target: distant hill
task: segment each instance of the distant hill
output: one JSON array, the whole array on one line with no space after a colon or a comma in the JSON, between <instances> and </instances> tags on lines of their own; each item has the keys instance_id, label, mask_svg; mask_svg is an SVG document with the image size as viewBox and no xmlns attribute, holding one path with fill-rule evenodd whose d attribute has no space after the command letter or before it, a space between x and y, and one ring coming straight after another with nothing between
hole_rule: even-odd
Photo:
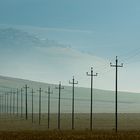
<instances>
[{"instance_id":1,"label":"distant hill","mask_svg":"<svg viewBox=\"0 0 140 140\"><path fill-rule=\"evenodd\" d=\"M57 108L58 102L58 90L55 89L55 84L44 83L33 81L8 77L2 76L0 76L0 91L1 97L5 92L9 92L12 88L13 91L17 91L17 87L19 90L19 109L20 107L20 89L24 87L26 83L29 87L28 92L28 104L29 112L31 112L31 93L32 87L35 91L34 96L34 100L35 112L38 112L38 100L39 94L37 90L41 87L43 91L42 94L42 112L47 112L47 93L46 95L45 90L46 92L49 85L53 91L53 93L51 96L51 112L57 113L58 106ZM115 108L115 93L112 91L102 90L98 89L94 89L93 92L93 111L97 113L113 113ZM128 113L138 113L139 111L139 104L140 94L136 93L119 92L118 97L118 111L121 113L127 112ZM75 90L75 109L76 113L88 113L90 110L90 88L76 87ZM71 111L72 91L72 87L64 85L64 90L62 90L61 95L61 112L66 113L70 113ZM23 92L24 96L23 102L25 102L25 91ZM25 105L24 108L25 110Z\"/></svg>"}]
</instances>

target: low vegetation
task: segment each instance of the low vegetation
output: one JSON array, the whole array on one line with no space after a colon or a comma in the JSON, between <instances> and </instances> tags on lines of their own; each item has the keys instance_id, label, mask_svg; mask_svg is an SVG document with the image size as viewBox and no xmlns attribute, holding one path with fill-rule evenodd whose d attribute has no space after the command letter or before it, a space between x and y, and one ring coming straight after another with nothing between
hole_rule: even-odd
<instances>
[{"instance_id":1,"label":"low vegetation","mask_svg":"<svg viewBox=\"0 0 140 140\"><path fill-rule=\"evenodd\" d=\"M92 132L87 130L83 131L60 131L54 130L52 131L21 131L17 132L7 131L1 131L0 134L0 140L139 140L140 138L140 131L121 131L117 133L116 133L112 131L92 131Z\"/></svg>"}]
</instances>

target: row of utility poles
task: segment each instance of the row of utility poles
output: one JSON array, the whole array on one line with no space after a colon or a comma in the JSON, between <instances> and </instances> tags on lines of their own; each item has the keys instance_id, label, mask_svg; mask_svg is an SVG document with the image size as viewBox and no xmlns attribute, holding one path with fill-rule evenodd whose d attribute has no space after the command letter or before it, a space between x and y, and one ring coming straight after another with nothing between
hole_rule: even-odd
<instances>
[{"instance_id":1,"label":"row of utility poles","mask_svg":"<svg viewBox=\"0 0 140 140\"><path fill-rule=\"evenodd\" d=\"M116 59L115 62L117 63L113 64L111 62L110 64L111 67L115 67L115 71L116 69L115 74L115 130L117 133L118 129L118 67L123 67L123 63L120 64L122 65L118 65L118 58L116 55ZM92 110L93 106L93 77L98 75L98 73L94 74L93 73L93 69L91 66L91 71L90 75L87 71L87 76L90 76L91 78L91 104L90 119L90 130L92 130L93 123L92 119L93 121L93 115L92 117L93 112L92 114L93 108Z\"/></svg>"},{"instance_id":2,"label":"row of utility poles","mask_svg":"<svg viewBox=\"0 0 140 140\"><path fill-rule=\"evenodd\" d=\"M3 91L4 94L1 94L0 97L0 113L4 113L8 114L9 112L10 116L13 112L13 115L17 114L17 118L19 115L19 93L20 93L21 93L21 106L20 112L21 110L21 118L23 118L23 114L25 114L25 118L27 121L28 119L28 89L29 89L28 85L25 85L25 87L21 88L20 92L19 91L19 89L18 88L16 92L11 90L10 92L5 92ZM60 112L61 108L61 90L65 88L61 85L61 83L60 81L58 87L55 87L56 90L57 88L59 92L58 105L58 129L60 129L61 111ZM53 92L49 86L47 91L44 92L48 94L48 130L50 127L50 96ZM34 121L34 94L35 92L32 88L31 95L31 112L32 124ZM73 78L73 82L70 82L68 83L73 84L73 95L72 104L73 102L72 109L72 129L74 129L74 84L79 84L74 82L74 76ZM40 87L39 90L37 90L39 93L39 114L38 112L39 118L39 126L41 122L41 95L43 91ZM25 113L23 111L23 91L25 91ZM9 94L10 96L10 102L9 99ZM10 109L10 113L9 111L8 109ZM25 88L25 90L22 89ZM4 97L4 101L3 99ZM16 107L16 111L15 109ZM3 95L5 96L2 96ZM9 103L11 104L8 104Z\"/></svg>"},{"instance_id":3,"label":"row of utility poles","mask_svg":"<svg viewBox=\"0 0 140 140\"><path fill-rule=\"evenodd\" d=\"M13 114L17 114L18 117L19 115L19 93L21 93L21 95L20 100L21 98L20 104L21 102L20 107L21 115L20 115L22 118L24 113L25 115L25 118L27 121L28 117L28 100L27 96L28 98L28 93L27 88L29 88L26 84L25 87L25 94L26 92L25 97L25 113L23 111L23 90L24 92L23 88L21 88L20 92L18 88L17 91L15 91L11 90L10 92L2 91L0 91L1 95L0 93L0 113L9 113L10 115ZM42 91L40 87L39 89L39 96L40 94L39 99L39 107L41 104L41 95L40 95L41 93L40 92ZM35 93L33 89L32 88L31 94L32 92L32 114L33 112L33 94ZM47 88L50 89L50 88L51 87ZM48 93L49 95L49 92Z\"/></svg>"},{"instance_id":4,"label":"row of utility poles","mask_svg":"<svg viewBox=\"0 0 140 140\"><path fill-rule=\"evenodd\" d=\"M12 94L13 96L13 114L15 114L15 96L17 93L17 102L16 100L17 106L17 110L16 112L18 117L19 112L18 107L19 109L19 101L18 103L19 97L19 92L21 92L21 117L23 117L23 90L25 93L25 119L28 120L28 90L29 88L27 84L26 86L25 84L24 91L22 87L20 91L19 90L18 88L16 92L14 91L6 92L4 95L4 96L0 95L0 99L1 103L0 112L7 112L8 114L8 106L10 106L10 115L12 112ZM116 68L115 79L115 129L117 133L118 127L118 115L117 117L118 112L117 105L118 83L118 67L123 67L123 64L119 65L118 64L118 59L116 55L116 61L115 65L112 65L112 63L110 63L110 66ZM93 69L93 67L91 67L91 71L89 74L87 71L87 76L90 76L91 78L91 94L90 111L90 130L94 129L93 128L93 77L95 77L99 74L98 73L94 74ZM72 118L72 131L74 128L74 116L75 112L74 111L75 107L74 106L75 102L74 98L75 94L75 85L78 84L78 81L75 82L74 75L72 81L69 81L69 84L72 84ZM61 121L60 123L61 119L61 90L65 89L63 88L65 87L61 85L61 83L60 81L58 87L55 87L55 89L58 89L59 96L58 101L58 129L61 129L61 125L60 127ZM44 92L48 94L48 128L50 128L50 95L54 92L52 91L51 90L49 85L48 89L49 90ZM43 91L40 87L38 91L39 93L39 125L41 122L41 94ZM34 100L33 96L35 92L32 88L31 94L32 92L32 123L34 120L34 115L33 117L34 112L34 108L33 104ZM4 100L3 98L5 95L5 105L7 105L7 108L4 108ZM10 102L8 102L9 98L8 100L9 96L7 95L10 95Z\"/></svg>"}]
</instances>

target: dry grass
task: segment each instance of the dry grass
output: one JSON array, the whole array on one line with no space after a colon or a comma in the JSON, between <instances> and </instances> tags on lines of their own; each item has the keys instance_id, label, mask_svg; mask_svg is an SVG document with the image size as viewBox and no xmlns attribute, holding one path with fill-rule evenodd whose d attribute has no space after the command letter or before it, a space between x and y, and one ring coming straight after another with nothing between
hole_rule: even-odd
<instances>
[{"instance_id":1,"label":"dry grass","mask_svg":"<svg viewBox=\"0 0 140 140\"><path fill-rule=\"evenodd\" d=\"M0 140L139 140L140 138L140 131L121 131L116 134L115 132L107 131L92 131L94 132L86 131L60 131L54 130L52 131L19 131L11 132L1 131L0 134Z\"/></svg>"},{"instance_id":2,"label":"dry grass","mask_svg":"<svg viewBox=\"0 0 140 140\"><path fill-rule=\"evenodd\" d=\"M31 121L31 116L29 116L29 120L26 121L25 118L22 118L15 116L10 117L10 116L1 115L0 120L0 140L140 140L140 128L140 114L120 114L119 123L118 133L115 133L114 128L114 116L111 114L96 114L94 115L94 119L93 132L89 131L89 121L88 116L90 115L84 114L76 114L75 123L75 130L71 132L71 121L70 114L62 114L62 118L61 125L62 131L59 131L55 128L57 128L57 115L52 113L51 118L51 130L47 130L47 118L46 114L43 114L42 117L41 125L38 124L38 115L35 115L35 119L33 124Z\"/></svg>"},{"instance_id":3,"label":"dry grass","mask_svg":"<svg viewBox=\"0 0 140 140\"><path fill-rule=\"evenodd\" d=\"M4 115L0 115L0 131L22 131L26 130L35 131L48 130L47 125L47 114L42 114L41 121L41 125L39 125L38 120L38 114L34 114L34 121L32 124L31 117L30 113L29 116L28 120L25 120L25 114L22 119L19 114L18 118L16 115L12 116L6 115L2 114ZM118 114L118 130L125 130L129 131L136 130L140 130L140 114ZM110 130L114 129L115 125L115 119L114 114L107 114L104 113L100 114L93 114L93 129L98 130ZM89 122L90 122L89 118L89 114L83 114L79 113L81 114L75 114L75 130L85 130L89 129ZM61 114L61 129L64 130L71 130L71 114ZM51 114L50 119L50 129L52 130L57 129L57 114Z\"/></svg>"}]
</instances>

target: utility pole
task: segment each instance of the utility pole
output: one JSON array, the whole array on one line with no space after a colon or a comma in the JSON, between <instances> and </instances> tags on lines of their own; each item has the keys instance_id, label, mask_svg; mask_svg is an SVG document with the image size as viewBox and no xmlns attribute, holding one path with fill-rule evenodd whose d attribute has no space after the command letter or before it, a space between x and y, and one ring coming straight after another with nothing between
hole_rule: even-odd
<instances>
[{"instance_id":1,"label":"utility pole","mask_svg":"<svg viewBox=\"0 0 140 140\"><path fill-rule=\"evenodd\" d=\"M13 116L15 113L15 92L13 92Z\"/></svg>"},{"instance_id":2,"label":"utility pole","mask_svg":"<svg viewBox=\"0 0 140 140\"><path fill-rule=\"evenodd\" d=\"M25 109L26 121L28 118L28 104L27 99L28 101L27 97L28 99L27 95L27 91L29 87L28 88L27 83L24 88L25 88Z\"/></svg>"},{"instance_id":3,"label":"utility pole","mask_svg":"<svg viewBox=\"0 0 140 140\"><path fill-rule=\"evenodd\" d=\"M40 88L39 88L38 92L39 90L39 124L40 126L41 118L41 94L43 90Z\"/></svg>"},{"instance_id":4,"label":"utility pole","mask_svg":"<svg viewBox=\"0 0 140 140\"><path fill-rule=\"evenodd\" d=\"M2 95L0 95L0 112L1 114L0 115L2 116L2 112L3 114L2 109Z\"/></svg>"},{"instance_id":5,"label":"utility pole","mask_svg":"<svg viewBox=\"0 0 140 140\"><path fill-rule=\"evenodd\" d=\"M2 93L0 97L1 97L1 116L3 113L3 98Z\"/></svg>"},{"instance_id":6,"label":"utility pole","mask_svg":"<svg viewBox=\"0 0 140 140\"><path fill-rule=\"evenodd\" d=\"M0 97L1 99L1 118L3 114L3 98L2 93Z\"/></svg>"},{"instance_id":7,"label":"utility pole","mask_svg":"<svg viewBox=\"0 0 140 140\"><path fill-rule=\"evenodd\" d=\"M114 65L113 66L111 62L110 65L111 67L115 67L116 68L116 72L115 76L116 74L115 88L115 127L116 125L115 129L117 133L118 127L118 115L117 117L118 110L117 102L118 88L118 67L123 67L123 63L120 64L122 65L118 65L118 59L116 55L116 64Z\"/></svg>"},{"instance_id":8,"label":"utility pole","mask_svg":"<svg viewBox=\"0 0 140 140\"><path fill-rule=\"evenodd\" d=\"M93 106L93 77L98 75L98 74L97 72L94 76L93 71L93 67L91 67L91 71L90 75L87 71L87 76L90 76L91 78L91 106L90 110L91 108L90 113L90 129L92 132L92 121L93 123L92 119L93 119L92 115L93 109L92 110Z\"/></svg>"},{"instance_id":9,"label":"utility pole","mask_svg":"<svg viewBox=\"0 0 140 140\"><path fill-rule=\"evenodd\" d=\"M2 117L3 115L3 93L1 96L1 107Z\"/></svg>"},{"instance_id":10,"label":"utility pole","mask_svg":"<svg viewBox=\"0 0 140 140\"><path fill-rule=\"evenodd\" d=\"M9 92L7 92L7 116L9 112Z\"/></svg>"},{"instance_id":11,"label":"utility pole","mask_svg":"<svg viewBox=\"0 0 140 140\"><path fill-rule=\"evenodd\" d=\"M1 107L1 118L2 116L3 110L2 109L3 105L2 104L3 99L2 101L2 95L0 95Z\"/></svg>"},{"instance_id":12,"label":"utility pole","mask_svg":"<svg viewBox=\"0 0 140 140\"><path fill-rule=\"evenodd\" d=\"M23 89L22 87L20 93L21 91L21 119L23 116Z\"/></svg>"},{"instance_id":13,"label":"utility pole","mask_svg":"<svg viewBox=\"0 0 140 140\"><path fill-rule=\"evenodd\" d=\"M61 90L65 88L61 85L61 82L59 82L59 86L54 88L59 90L59 95L58 108L58 129L60 129L60 104L61 94Z\"/></svg>"},{"instance_id":14,"label":"utility pole","mask_svg":"<svg viewBox=\"0 0 140 140\"><path fill-rule=\"evenodd\" d=\"M11 116L12 108L12 89L10 92L10 114Z\"/></svg>"},{"instance_id":15,"label":"utility pole","mask_svg":"<svg viewBox=\"0 0 140 140\"><path fill-rule=\"evenodd\" d=\"M3 94L1 94L1 112L2 114L1 115L3 116Z\"/></svg>"},{"instance_id":16,"label":"utility pole","mask_svg":"<svg viewBox=\"0 0 140 140\"><path fill-rule=\"evenodd\" d=\"M4 113L4 95L3 93L2 100L2 113Z\"/></svg>"},{"instance_id":17,"label":"utility pole","mask_svg":"<svg viewBox=\"0 0 140 140\"><path fill-rule=\"evenodd\" d=\"M33 94L35 93L33 89L32 88L31 94L32 92L32 124L34 120L33 112L34 114L34 107L33 104L34 106L33 101L34 103Z\"/></svg>"},{"instance_id":18,"label":"utility pole","mask_svg":"<svg viewBox=\"0 0 140 140\"><path fill-rule=\"evenodd\" d=\"M7 102L6 98L6 94L7 94L5 91L5 115L7 111L7 106L6 108L7 105L6 100Z\"/></svg>"},{"instance_id":19,"label":"utility pole","mask_svg":"<svg viewBox=\"0 0 140 140\"><path fill-rule=\"evenodd\" d=\"M0 114L2 117L2 95L0 95Z\"/></svg>"},{"instance_id":20,"label":"utility pole","mask_svg":"<svg viewBox=\"0 0 140 140\"><path fill-rule=\"evenodd\" d=\"M2 116L3 118L4 107L3 103L4 105L4 97L2 93L1 98L2 110Z\"/></svg>"},{"instance_id":21,"label":"utility pole","mask_svg":"<svg viewBox=\"0 0 140 140\"><path fill-rule=\"evenodd\" d=\"M3 113L3 100L2 93L0 97L1 101L1 117Z\"/></svg>"},{"instance_id":22,"label":"utility pole","mask_svg":"<svg viewBox=\"0 0 140 140\"><path fill-rule=\"evenodd\" d=\"M1 100L2 102L1 98L1 94L0 97L0 115L1 117L2 109L1 106L2 108Z\"/></svg>"},{"instance_id":23,"label":"utility pole","mask_svg":"<svg viewBox=\"0 0 140 140\"><path fill-rule=\"evenodd\" d=\"M0 101L1 105L1 116L2 114L2 93L0 96L0 100L1 102Z\"/></svg>"},{"instance_id":24,"label":"utility pole","mask_svg":"<svg viewBox=\"0 0 140 140\"><path fill-rule=\"evenodd\" d=\"M45 92L48 94L48 130L50 127L50 94L53 94L53 90L51 93L50 87L49 85L48 89L49 90Z\"/></svg>"},{"instance_id":25,"label":"utility pole","mask_svg":"<svg viewBox=\"0 0 140 140\"><path fill-rule=\"evenodd\" d=\"M18 98L19 90L17 88L17 117L18 115Z\"/></svg>"},{"instance_id":26,"label":"utility pole","mask_svg":"<svg viewBox=\"0 0 140 140\"><path fill-rule=\"evenodd\" d=\"M72 84L72 131L74 128L74 85L79 83L77 82L79 81L75 82L74 75L71 83L69 80L69 84Z\"/></svg>"},{"instance_id":27,"label":"utility pole","mask_svg":"<svg viewBox=\"0 0 140 140\"><path fill-rule=\"evenodd\" d=\"M7 113L7 92L5 92L5 116Z\"/></svg>"}]
</instances>

